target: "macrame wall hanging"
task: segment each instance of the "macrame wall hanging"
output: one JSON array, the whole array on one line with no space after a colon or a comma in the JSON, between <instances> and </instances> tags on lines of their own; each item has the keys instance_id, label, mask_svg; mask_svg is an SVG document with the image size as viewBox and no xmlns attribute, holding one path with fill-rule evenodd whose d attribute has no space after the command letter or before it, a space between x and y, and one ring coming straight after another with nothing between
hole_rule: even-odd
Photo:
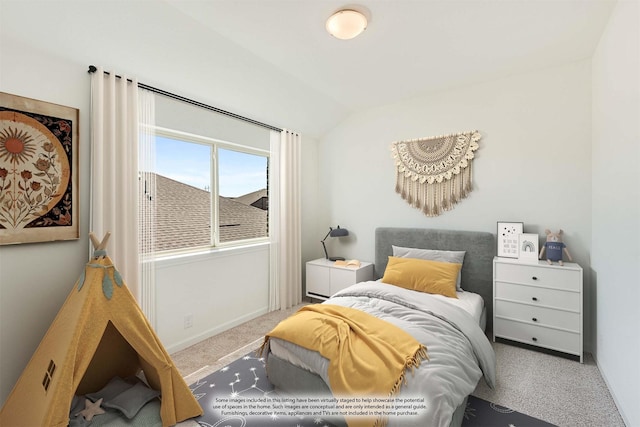
<instances>
[{"instance_id":1,"label":"macrame wall hanging","mask_svg":"<svg viewBox=\"0 0 640 427\"><path fill-rule=\"evenodd\" d=\"M426 216L438 216L444 211L451 210L455 204L467 196L472 189L472 163L474 156L474 151L478 149L481 136L476 130L462 133L426 138L392 142L392 152L396 168L396 192L411 205L422 210Z\"/></svg>"}]
</instances>

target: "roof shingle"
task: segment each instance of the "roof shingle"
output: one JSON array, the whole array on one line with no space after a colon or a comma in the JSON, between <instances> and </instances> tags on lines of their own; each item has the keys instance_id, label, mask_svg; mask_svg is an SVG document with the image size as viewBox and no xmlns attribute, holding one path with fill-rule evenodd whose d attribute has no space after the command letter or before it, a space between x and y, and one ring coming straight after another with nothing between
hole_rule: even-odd
<instances>
[{"instance_id":1,"label":"roof shingle","mask_svg":"<svg viewBox=\"0 0 640 427\"><path fill-rule=\"evenodd\" d=\"M155 179L155 198L156 214L155 251L164 251L205 246L210 246L211 222L211 193L154 173ZM267 236L268 211L252 206L256 193L258 198L266 194L266 189L233 199L220 196L218 205L219 209L219 218L220 242L226 242ZM146 237L145 223L141 220L141 239ZM149 203L148 199L142 195L141 203Z\"/></svg>"}]
</instances>

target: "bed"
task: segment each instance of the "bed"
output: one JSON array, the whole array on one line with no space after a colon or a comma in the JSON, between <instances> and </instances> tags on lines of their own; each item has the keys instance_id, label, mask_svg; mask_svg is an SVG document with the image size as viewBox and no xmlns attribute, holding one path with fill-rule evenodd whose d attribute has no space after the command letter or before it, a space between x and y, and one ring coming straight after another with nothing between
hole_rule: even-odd
<instances>
[{"instance_id":1,"label":"bed","mask_svg":"<svg viewBox=\"0 0 640 427\"><path fill-rule=\"evenodd\" d=\"M426 347L430 359L413 370L395 396L410 398L423 395L425 408L420 410L418 416L388 418L388 426L461 426L467 398L482 378L492 387L495 383L495 355L485 332L490 333L492 314L492 259L495 252L495 240L491 233L463 231L382 227L375 230L375 275L378 280L356 284L339 292L323 303L362 311L393 324L406 332ZM318 353L285 340L271 337L267 346L267 376L280 393L292 395L332 396L328 371L329 361ZM388 263L393 263L388 272L396 268L400 258L421 258L454 263L459 261L440 257L460 256L460 251L464 251L454 298L421 292L383 283ZM347 426L344 416L329 417L329 421L338 426Z\"/></svg>"}]
</instances>

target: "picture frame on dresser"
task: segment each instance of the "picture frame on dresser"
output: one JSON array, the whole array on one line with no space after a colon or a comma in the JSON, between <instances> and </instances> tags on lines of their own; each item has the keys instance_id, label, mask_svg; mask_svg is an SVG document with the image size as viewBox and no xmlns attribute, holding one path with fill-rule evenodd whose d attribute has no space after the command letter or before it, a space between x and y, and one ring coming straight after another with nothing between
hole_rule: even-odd
<instances>
[{"instance_id":1,"label":"picture frame on dresser","mask_svg":"<svg viewBox=\"0 0 640 427\"><path fill-rule=\"evenodd\" d=\"M523 233L518 235L518 258L521 262L526 263L537 264L539 259L539 235L534 233Z\"/></svg>"},{"instance_id":2,"label":"picture frame on dresser","mask_svg":"<svg viewBox=\"0 0 640 427\"><path fill-rule=\"evenodd\" d=\"M497 236L496 240L497 244L497 257L515 258L519 258L519 235L523 233L524 223L522 222L498 221L497 224Z\"/></svg>"}]
</instances>

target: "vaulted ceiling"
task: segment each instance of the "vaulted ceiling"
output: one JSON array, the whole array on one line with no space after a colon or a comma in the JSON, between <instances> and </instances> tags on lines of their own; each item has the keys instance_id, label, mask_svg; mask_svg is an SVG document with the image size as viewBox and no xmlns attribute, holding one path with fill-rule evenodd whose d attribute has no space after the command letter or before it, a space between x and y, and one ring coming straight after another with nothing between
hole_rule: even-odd
<instances>
[{"instance_id":1,"label":"vaulted ceiling","mask_svg":"<svg viewBox=\"0 0 640 427\"><path fill-rule=\"evenodd\" d=\"M319 138L352 113L426 94L589 58L594 51L615 2L611 0L362 0L355 4L329 0L0 0L0 46L28 44L48 55L65 57L82 67L93 64L139 77L140 81L274 125L291 128ZM328 35L324 28L326 19L335 11L346 6L364 10L371 17L367 30L354 40L344 41Z\"/></svg>"},{"instance_id":2,"label":"vaulted ceiling","mask_svg":"<svg viewBox=\"0 0 640 427\"><path fill-rule=\"evenodd\" d=\"M280 69L285 73L331 98L351 111L394 102L421 94L474 83L591 57L615 2L600 0L362 0L356 4L331 0L310 1L273 0L198 1L166 0L180 11ZM334 12L345 6L360 9L370 16L369 25L365 32L354 40L344 41L328 35L324 27L326 19Z\"/></svg>"}]
</instances>

